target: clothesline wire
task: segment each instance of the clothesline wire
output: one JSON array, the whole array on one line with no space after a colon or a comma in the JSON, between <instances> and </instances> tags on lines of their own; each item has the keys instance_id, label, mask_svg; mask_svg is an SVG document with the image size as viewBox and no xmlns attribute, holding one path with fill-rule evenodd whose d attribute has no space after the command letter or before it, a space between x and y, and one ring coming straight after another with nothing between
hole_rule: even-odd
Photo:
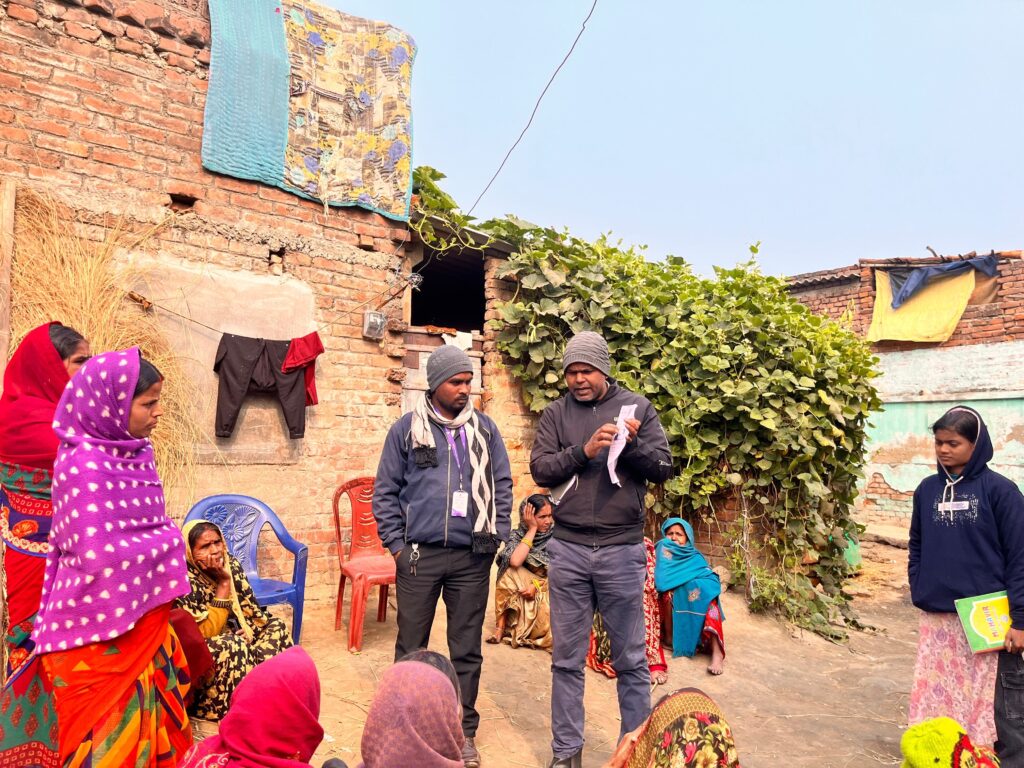
<instances>
[{"instance_id":1,"label":"clothesline wire","mask_svg":"<svg viewBox=\"0 0 1024 768\"><path fill-rule=\"evenodd\" d=\"M483 190L478 196L466 215L471 215L484 196L489 190L502 171L511 155L523 138L531 126L543 99L556 77L573 53L587 26L596 8L598 0L595 0L583 21L580 30L566 55L553 72L537 100L525 126L502 160L499 166Z\"/></svg>"},{"instance_id":2,"label":"clothesline wire","mask_svg":"<svg viewBox=\"0 0 1024 768\"><path fill-rule=\"evenodd\" d=\"M200 326L219 334L224 332L194 318L152 301L134 291L129 291L127 295L129 299L136 302L145 310L153 308ZM387 299L385 304L396 298L399 292L406 290L404 284L390 286L374 295L365 301L347 310L343 311L333 319L318 326L317 331L319 332L339 322L351 314L368 305L390 292L395 294Z\"/></svg>"}]
</instances>

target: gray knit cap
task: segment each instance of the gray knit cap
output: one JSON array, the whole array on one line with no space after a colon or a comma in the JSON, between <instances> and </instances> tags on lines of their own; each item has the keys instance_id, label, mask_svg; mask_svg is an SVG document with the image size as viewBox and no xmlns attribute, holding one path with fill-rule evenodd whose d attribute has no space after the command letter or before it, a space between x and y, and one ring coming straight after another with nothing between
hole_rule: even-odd
<instances>
[{"instance_id":1,"label":"gray knit cap","mask_svg":"<svg viewBox=\"0 0 1024 768\"><path fill-rule=\"evenodd\" d=\"M431 392L435 391L439 386L450 378L461 373L473 372L472 362L467 354L456 346L448 345L443 345L432 352L427 360L426 371L428 387Z\"/></svg>"},{"instance_id":2,"label":"gray knit cap","mask_svg":"<svg viewBox=\"0 0 1024 768\"><path fill-rule=\"evenodd\" d=\"M563 356L562 365L563 373L572 363L584 363L589 365L610 377L610 357L607 343L598 333L590 331L582 331L571 338L567 344Z\"/></svg>"}]
</instances>

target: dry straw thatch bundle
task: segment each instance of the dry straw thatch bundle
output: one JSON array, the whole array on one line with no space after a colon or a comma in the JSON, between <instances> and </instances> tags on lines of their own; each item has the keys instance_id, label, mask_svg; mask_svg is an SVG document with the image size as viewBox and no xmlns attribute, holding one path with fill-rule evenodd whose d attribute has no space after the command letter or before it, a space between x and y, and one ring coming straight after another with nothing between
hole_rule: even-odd
<instances>
[{"instance_id":1,"label":"dry straw thatch bundle","mask_svg":"<svg viewBox=\"0 0 1024 768\"><path fill-rule=\"evenodd\" d=\"M104 238L97 242L82 236L83 221L75 213L53 199L22 187L18 189L15 210L15 247L11 273L11 353L31 329L54 319L79 331L89 340L93 353L139 345L143 355L157 366L165 378L162 398L165 412L152 438L161 477L165 485L169 511L177 511L194 496L196 468L196 447L203 436L195 416L196 390L160 328L156 316L127 299L127 291L143 277L116 259L119 252L131 252L156 236L172 218L138 232L130 232L123 216L101 230Z\"/></svg>"}]
</instances>

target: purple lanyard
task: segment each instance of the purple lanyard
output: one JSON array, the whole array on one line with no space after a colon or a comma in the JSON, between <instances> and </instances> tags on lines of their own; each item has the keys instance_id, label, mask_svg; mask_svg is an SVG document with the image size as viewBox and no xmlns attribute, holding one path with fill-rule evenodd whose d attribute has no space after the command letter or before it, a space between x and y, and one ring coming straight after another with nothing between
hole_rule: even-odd
<instances>
[{"instance_id":1,"label":"purple lanyard","mask_svg":"<svg viewBox=\"0 0 1024 768\"><path fill-rule=\"evenodd\" d=\"M463 463L457 451L457 447L453 437L453 433L457 432L460 436L464 452L468 457L468 445L464 427L460 427L456 430L450 430L446 428L443 430L450 449L458 468L460 476L460 486L461 488L462 470Z\"/></svg>"}]
</instances>

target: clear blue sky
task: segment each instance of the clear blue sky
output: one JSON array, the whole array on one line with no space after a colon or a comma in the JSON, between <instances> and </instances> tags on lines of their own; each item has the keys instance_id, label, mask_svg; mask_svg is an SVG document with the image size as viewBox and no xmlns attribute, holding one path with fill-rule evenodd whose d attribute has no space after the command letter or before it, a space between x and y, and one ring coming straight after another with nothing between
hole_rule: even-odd
<instances>
[{"instance_id":1,"label":"clear blue sky","mask_svg":"<svg viewBox=\"0 0 1024 768\"><path fill-rule=\"evenodd\" d=\"M670 253L684 257L702 272L743 259L749 242L763 241L761 263L769 273L790 274L851 264L860 258L924 256L926 244L943 253L1024 248L1024 0L715 0L631 2L600 0L587 31L545 98L532 127L477 210L480 218L512 213L537 223L565 227L586 238L610 231L628 243L648 244L652 259ZM446 189L468 209L522 128L543 86L573 40L592 0L521 0L515 3L408 0L329 0L344 12L389 21L414 35L419 49L414 71L414 163L434 166L447 174Z\"/></svg>"}]
</instances>

